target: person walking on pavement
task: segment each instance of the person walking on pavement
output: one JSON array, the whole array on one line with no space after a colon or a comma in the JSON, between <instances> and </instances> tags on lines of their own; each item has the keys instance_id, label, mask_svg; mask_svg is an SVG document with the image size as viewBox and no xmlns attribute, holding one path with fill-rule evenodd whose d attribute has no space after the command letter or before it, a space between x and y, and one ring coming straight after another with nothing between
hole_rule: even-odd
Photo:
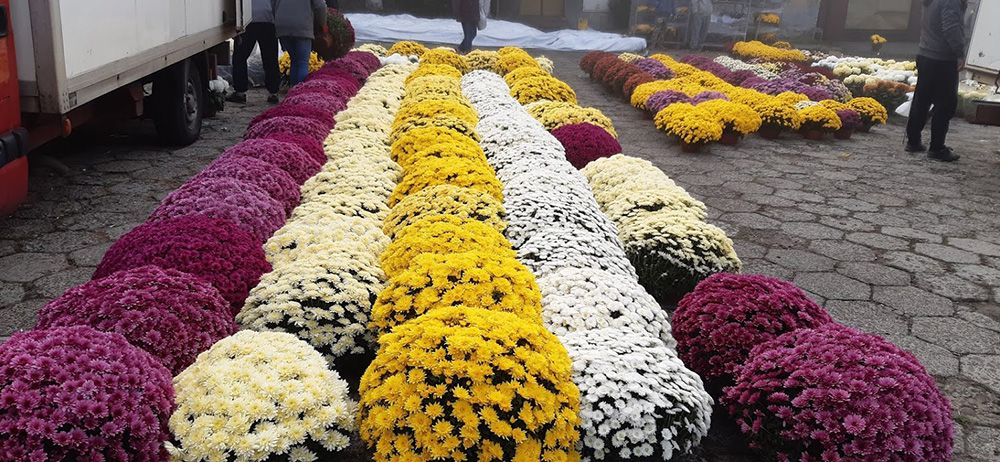
<instances>
[{"instance_id":1,"label":"person walking on pavement","mask_svg":"<svg viewBox=\"0 0 1000 462\"><path fill-rule=\"evenodd\" d=\"M275 27L277 35L283 49L289 53L291 59L290 80L290 85L294 86L303 81L308 74L310 57L315 30L324 26L326 22L327 7L324 0L272 0L274 4Z\"/></svg>"},{"instance_id":2,"label":"person walking on pavement","mask_svg":"<svg viewBox=\"0 0 1000 462\"><path fill-rule=\"evenodd\" d=\"M226 99L231 102L242 103L247 103L246 93L249 87L248 68L247 62L255 47L259 45L265 78L265 85L269 94L268 103L277 103L280 80L278 61L278 41L275 28L272 0L252 0L252 22L246 26L244 33L236 37L233 55L233 79L235 92Z\"/></svg>"},{"instance_id":3,"label":"person walking on pavement","mask_svg":"<svg viewBox=\"0 0 1000 462\"><path fill-rule=\"evenodd\" d=\"M480 17L480 6L478 0L452 0L452 6L454 17L461 23L463 30L464 38L459 46L458 51L463 53L467 53L472 50L472 43L477 34Z\"/></svg>"},{"instance_id":4,"label":"person walking on pavement","mask_svg":"<svg viewBox=\"0 0 1000 462\"><path fill-rule=\"evenodd\" d=\"M911 105L906 132L906 151L913 153L927 151L930 159L948 162L957 160L961 157L945 144L950 122L957 109L958 97L959 72L964 67L965 45L965 12L967 8L967 0L924 0L923 23L917 58L918 80ZM922 144L922 132L928 120L931 104L934 108L931 124L931 135L929 148Z\"/></svg>"},{"instance_id":5,"label":"person walking on pavement","mask_svg":"<svg viewBox=\"0 0 1000 462\"><path fill-rule=\"evenodd\" d=\"M703 46L708 34L713 8L712 0L691 0L691 5L689 9L689 26L688 30L689 36L689 46L692 51L702 51Z\"/></svg>"}]
</instances>

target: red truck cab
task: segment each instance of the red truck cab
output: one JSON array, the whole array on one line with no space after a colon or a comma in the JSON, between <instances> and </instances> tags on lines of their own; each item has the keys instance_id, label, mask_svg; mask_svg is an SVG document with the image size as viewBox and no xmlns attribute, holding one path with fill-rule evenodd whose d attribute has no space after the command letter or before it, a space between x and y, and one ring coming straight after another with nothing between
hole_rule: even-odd
<instances>
[{"instance_id":1,"label":"red truck cab","mask_svg":"<svg viewBox=\"0 0 1000 462\"><path fill-rule=\"evenodd\" d=\"M28 168L27 152L28 148L27 132L21 127L21 119L18 78L10 10L10 0L0 0L0 217L12 213L27 196Z\"/></svg>"}]
</instances>

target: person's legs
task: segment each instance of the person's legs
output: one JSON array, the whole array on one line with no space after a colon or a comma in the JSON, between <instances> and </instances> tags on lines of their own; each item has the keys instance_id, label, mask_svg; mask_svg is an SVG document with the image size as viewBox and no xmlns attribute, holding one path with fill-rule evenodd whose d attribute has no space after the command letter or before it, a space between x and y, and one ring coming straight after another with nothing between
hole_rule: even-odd
<instances>
[{"instance_id":1,"label":"person's legs","mask_svg":"<svg viewBox=\"0 0 1000 462\"><path fill-rule=\"evenodd\" d=\"M935 78L933 62L923 57L917 56L917 65L919 77L910 109L907 125L907 144L908 150L919 151L922 146L922 132L926 124L930 107L933 102L933 93L935 82Z\"/></svg>"},{"instance_id":2,"label":"person's legs","mask_svg":"<svg viewBox=\"0 0 1000 462\"><path fill-rule=\"evenodd\" d=\"M710 16L699 14L689 14L689 48L694 51L701 51L705 39L708 31L708 25L710 21Z\"/></svg>"},{"instance_id":3,"label":"person's legs","mask_svg":"<svg viewBox=\"0 0 1000 462\"><path fill-rule=\"evenodd\" d=\"M262 24L262 30L257 39L261 51L261 55L265 78L265 84L267 91L272 95L278 94L280 83L280 75L278 63L278 40L276 36L275 27L273 23Z\"/></svg>"},{"instance_id":4,"label":"person's legs","mask_svg":"<svg viewBox=\"0 0 1000 462\"><path fill-rule=\"evenodd\" d=\"M295 37L280 37L282 47L289 53L291 62L290 77L290 85L294 86L304 81L308 74L308 69L312 43L310 39Z\"/></svg>"},{"instance_id":5,"label":"person's legs","mask_svg":"<svg viewBox=\"0 0 1000 462\"><path fill-rule=\"evenodd\" d=\"M470 21L461 22L463 30L464 38L459 47L459 51L465 53L471 51L473 42L477 32L478 23Z\"/></svg>"},{"instance_id":6,"label":"person's legs","mask_svg":"<svg viewBox=\"0 0 1000 462\"><path fill-rule=\"evenodd\" d=\"M698 46L697 51L702 51L708 35L711 21L711 15L703 15L701 19L700 33Z\"/></svg>"},{"instance_id":7,"label":"person's legs","mask_svg":"<svg viewBox=\"0 0 1000 462\"><path fill-rule=\"evenodd\" d=\"M247 27L244 33L236 37L234 42L233 61L232 66L234 95L230 96L230 101L239 102L245 102L245 92L249 89L248 70L248 66L247 61L255 46L257 41L256 37L257 23L251 23Z\"/></svg>"},{"instance_id":8,"label":"person's legs","mask_svg":"<svg viewBox=\"0 0 1000 462\"><path fill-rule=\"evenodd\" d=\"M945 148L946 137L950 126L950 121L954 116L957 109L958 99L957 93L959 81L958 64L954 61L944 61L938 63L937 81L934 90L934 103L935 107L931 123L931 136L929 149L933 151Z\"/></svg>"}]
</instances>

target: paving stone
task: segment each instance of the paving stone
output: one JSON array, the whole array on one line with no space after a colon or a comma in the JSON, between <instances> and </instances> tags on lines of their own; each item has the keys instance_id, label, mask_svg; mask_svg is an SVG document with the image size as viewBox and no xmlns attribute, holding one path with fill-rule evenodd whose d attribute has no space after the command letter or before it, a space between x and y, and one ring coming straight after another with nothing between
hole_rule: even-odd
<instances>
[{"instance_id":1,"label":"paving stone","mask_svg":"<svg viewBox=\"0 0 1000 462\"><path fill-rule=\"evenodd\" d=\"M852 232L853 231L861 231L868 232L873 231L877 228L869 223L849 217L821 217L818 223L844 231Z\"/></svg>"},{"instance_id":2,"label":"paving stone","mask_svg":"<svg viewBox=\"0 0 1000 462\"><path fill-rule=\"evenodd\" d=\"M131 160L115 160L95 165L95 169L101 172L116 173L128 173L143 169L151 166L151 163L147 161Z\"/></svg>"},{"instance_id":3,"label":"paving stone","mask_svg":"<svg viewBox=\"0 0 1000 462\"><path fill-rule=\"evenodd\" d=\"M910 316L951 316L955 311L953 302L948 299L912 286L898 286L896 287L874 287L872 300L888 306L902 314Z\"/></svg>"},{"instance_id":4,"label":"paving stone","mask_svg":"<svg viewBox=\"0 0 1000 462\"><path fill-rule=\"evenodd\" d=\"M775 195L794 201L798 203L804 202L821 203L826 199L820 195L797 190L791 190L783 189L775 192Z\"/></svg>"},{"instance_id":5,"label":"paving stone","mask_svg":"<svg viewBox=\"0 0 1000 462\"><path fill-rule=\"evenodd\" d=\"M0 307L12 305L21 301L25 295L25 291L21 284L8 282L0 282Z\"/></svg>"},{"instance_id":6,"label":"paving stone","mask_svg":"<svg viewBox=\"0 0 1000 462\"><path fill-rule=\"evenodd\" d=\"M992 267L980 265L954 265L955 275L974 283L986 286L991 286L995 287L1000 286L1000 270Z\"/></svg>"},{"instance_id":7,"label":"paving stone","mask_svg":"<svg viewBox=\"0 0 1000 462\"><path fill-rule=\"evenodd\" d=\"M793 235L807 239L839 239L845 234L841 231L821 224L815 223L792 222L782 224L781 229L787 233Z\"/></svg>"},{"instance_id":8,"label":"paving stone","mask_svg":"<svg viewBox=\"0 0 1000 462\"><path fill-rule=\"evenodd\" d=\"M882 259L887 265L907 271L911 273L920 273L935 274L944 273L946 270L945 266L941 263L928 257L904 251L888 252L882 255Z\"/></svg>"},{"instance_id":9,"label":"paving stone","mask_svg":"<svg viewBox=\"0 0 1000 462\"><path fill-rule=\"evenodd\" d=\"M816 215L796 209L790 208L772 208L768 207L760 212L763 214L783 222L804 222L816 220Z\"/></svg>"},{"instance_id":10,"label":"paving stone","mask_svg":"<svg viewBox=\"0 0 1000 462\"><path fill-rule=\"evenodd\" d=\"M43 276L57 272L65 268L67 264L65 257L60 254L27 253L19 253L0 258L0 281L19 282L29 282Z\"/></svg>"},{"instance_id":11,"label":"paving stone","mask_svg":"<svg viewBox=\"0 0 1000 462\"><path fill-rule=\"evenodd\" d=\"M742 272L752 274L761 274L779 278L781 279L790 280L794 275L794 271L785 267L775 264L765 260L755 259L756 260L744 261L744 268Z\"/></svg>"},{"instance_id":12,"label":"paving stone","mask_svg":"<svg viewBox=\"0 0 1000 462\"><path fill-rule=\"evenodd\" d=\"M869 333L881 335L890 335L905 336L908 332L907 321L887 307L875 303L864 301L846 301L836 300L826 302L824 306L831 316L837 321L849 326L857 328Z\"/></svg>"},{"instance_id":13,"label":"paving stone","mask_svg":"<svg viewBox=\"0 0 1000 462\"><path fill-rule=\"evenodd\" d=\"M840 263L836 269L840 274L869 284L886 286L891 285L902 285L910 283L910 277L908 273L876 263L856 262Z\"/></svg>"},{"instance_id":14,"label":"paving stone","mask_svg":"<svg viewBox=\"0 0 1000 462\"><path fill-rule=\"evenodd\" d=\"M915 355L920 362L927 370L930 374L938 376L954 376L959 374L959 358L954 354L944 348L919 339L912 336L906 336L892 335L888 337L891 342Z\"/></svg>"},{"instance_id":15,"label":"paving stone","mask_svg":"<svg viewBox=\"0 0 1000 462\"><path fill-rule=\"evenodd\" d=\"M866 262L875 261L877 257L875 253L872 249L856 244L844 241L836 240L817 240L810 243L809 247L812 251L839 261L857 261Z\"/></svg>"},{"instance_id":16,"label":"paving stone","mask_svg":"<svg viewBox=\"0 0 1000 462\"><path fill-rule=\"evenodd\" d=\"M863 212L853 214L854 218L880 226L906 227L910 227L911 225L910 221L900 218L887 215L881 212L875 213Z\"/></svg>"},{"instance_id":17,"label":"paving stone","mask_svg":"<svg viewBox=\"0 0 1000 462\"><path fill-rule=\"evenodd\" d=\"M725 212L753 212L760 209L760 205L751 203L740 199L714 198L712 201L712 208Z\"/></svg>"},{"instance_id":18,"label":"paving stone","mask_svg":"<svg viewBox=\"0 0 1000 462\"><path fill-rule=\"evenodd\" d=\"M801 203L796 206L802 210L821 216L845 217L850 215L850 211L824 204L817 204Z\"/></svg>"},{"instance_id":19,"label":"paving stone","mask_svg":"<svg viewBox=\"0 0 1000 462\"><path fill-rule=\"evenodd\" d=\"M1000 355L985 355L972 354L961 357L961 371L963 375L982 384L994 392L1000 393Z\"/></svg>"},{"instance_id":20,"label":"paving stone","mask_svg":"<svg viewBox=\"0 0 1000 462\"><path fill-rule=\"evenodd\" d=\"M955 420L962 422L966 425L984 425L994 427L1000 427L1000 395L991 391L983 385L962 376L948 378L938 377L936 379L942 392L951 400Z\"/></svg>"},{"instance_id":21,"label":"paving stone","mask_svg":"<svg viewBox=\"0 0 1000 462\"><path fill-rule=\"evenodd\" d=\"M964 320L952 317L918 317L913 319L912 326L912 335L947 349L958 354L974 353L989 354L997 353L1000 348L1000 334L977 326Z\"/></svg>"},{"instance_id":22,"label":"paving stone","mask_svg":"<svg viewBox=\"0 0 1000 462\"><path fill-rule=\"evenodd\" d=\"M109 241L105 243L77 250L68 255L71 262L76 265L83 266L97 266L112 243Z\"/></svg>"},{"instance_id":23,"label":"paving stone","mask_svg":"<svg viewBox=\"0 0 1000 462\"><path fill-rule=\"evenodd\" d=\"M953 247L977 254L996 257L1000 257L1000 245L975 239L952 238L948 239L948 244Z\"/></svg>"},{"instance_id":24,"label":"paving stone","mask_svg":"<svg viewBox=\"0 0 1000 462\"><path fill-rule=\"evenodd\" d=\"M965 453L965 435L964 429L962 425L956 422L953 427L953 454L960 455Z\"/></svg>"},{"instance_id":25,"label":"paving stone","mask_svg":"<svg viewBox=\"0 0 1000 462\"><path fill-rule=\"evenodd\" d=\"M995 428L981 427L974 427L969 433L967 437L967 454L971 456L981 458L988 461L995 461L1000 460L1000 430Z\"/></svg>"},{"instance_id":26,"label":"paving stone","mask_svg":"<svg viewBox=\"0 0 1000 462\"><path fill-rule=\"evenodd\" d=\"M65 231L59 232L49 233L29 241L24 244L24 249L29 252L37 252L60 253L69 252L97 244L106 241L104 237L94 233L79 231Z\"/></svg>"},{"instance_id":27,"label":"paving stone","mask_svg":"<svg viewBox=\"0 0 1000 462\"><path fill-rule=\"evenodd\" d=\"M963 263L974 264L979 263L980 259L977 254L952 247L938 244L919 243L914 246L915 252L949 263Z\"/></svg>"},{"instance_id":28,"label":"paving stone","mask_svg":"<svg viewBox=\"0 0 1000 462\"><path fill-rule=\"evenodd\" d=\"M33 328L36 322L36 312L48 301L43 299L32 299L9 306L0 306L0 336L9 336L18 331L29 330Z\"/></svg>"},{"instance_id":29,"label":"paving stone","mask_svg":"<svg viewBox=\"0 0 1000 462\"><path fill-rule=\"evenodd\" d=\"M731 222L738 225L756 229L777 229L781 227L781 223L778 221L767 217L758 213L727 213L720 219Z\"/></svg>"},{"instance_id":30,"label":"paving stone","mask_svg":"<svg viewBox=\"0 0 1000 462\"><path fill-rule=\"evenodd\" d=\"M957 316L981 328L992 330L996 332L1000 332L1000 322L984 314L974 311L959 311ZM1000 308L995 308L995 310L1000 310Z\"/></svg>"},{"instance_id":31,"label":"paving stone","mask_svg":"<svg viewBox=\"0 0 1000 462\"><path fill-rule=\"evenodd\" d=\"M850 198L837 198L829 200L830 204L847 210L859 212L874 212L878 211L878 206L861 200Z\"/></svg>"},{"instance_id":32,"label":"paving stone","mask_svg":"<svg viewBox=\"0 0 1000 462\"><path fill-rule=\"evenodd\" d=\"M834 262L832 259L806 251L795 249L772 249L767 254L767 260L784 267L796 271L825 271L834 269Z\"/></svg>"},{"instance_id":33,"label":"paving stone","mask_svg":"<svg viewBox=\"0 0 1000 462\"><path fill-rule=\"evenodd\" d=\"M34 287L37 293L47 297L54 298L60 296L68 289L90 280L95 270L95 267L78 267L37 279L34 283Z\"/></svg>"},{"instance_id":34,"label":"paving stone","mask_svg":"<svg viewBox=\"0 0 1000 462\"><path fill-rule=\"evenodd\" d=\"M915 282L917 286L956 301L985 301L989 300L990 294L987 288L970 282L955 275L949 274L919 274L915 276Z\"/></svg>"},{"instance_id":35,"label":"paving stone","mask_svg":"<svg viewBox=\"0 0 1000 462\"><path fill-rule=\"evenodd\" d=\"M903 250L909 247L907 241L897 238L876 233L860 232L847 234L846 240L877 249L892 250Z\"/></svg>"},{"instance_id":36,"label":"paving stone","mask_svg":"<svg viewBox=\"0 0 1000 462\"><path fill-rule=\"evenodd\" d=\"M0 239L0 256L5 256L18 252L19 246L16 241Z\"/></svg>"},{"instance_id":37,"label":"paving stone","mask_svg":"<svg viewBox=\"0 0 1000 462\"><path fill-rule=\"evenodd\" d=\"M817 294L827 299L836 300L868 300L871 295L871 289L869 285L833 272L818 272L816 273L805 273L796 275L794 282L801 287Z\"/></svg>"},{"instance_id":38,"label":"paving stone","mask_svg":"<svg viewBox=\"0 0 1000 462\"><path fill-rule=\"evenodd\" d=\"M882 234L903 238L920 240L932 243L940 243L942 240L941 236L916 229L904 227L895 227L887 226L881 228Z\"/></svg>"}]
</instances>

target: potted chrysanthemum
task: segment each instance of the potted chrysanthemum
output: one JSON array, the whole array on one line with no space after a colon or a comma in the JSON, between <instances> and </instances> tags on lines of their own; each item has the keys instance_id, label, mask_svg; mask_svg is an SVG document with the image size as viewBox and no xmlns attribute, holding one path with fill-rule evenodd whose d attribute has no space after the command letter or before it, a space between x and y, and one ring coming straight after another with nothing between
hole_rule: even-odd
<instances>
[{"instance_id":1,"label":"potted chrysanthemum","mask_svg":"<svg viewBox=\"0 0 1000 462\"><path fill-rule=\"evenodd\" d=\"M802 123L800 128L800 132L804 138L811 140L822 140L826 134L835 132L843 127L841 122L835 111L818 104L812 104L797 110L802 118Z\"/></svg>"},{"instance_id":2,"label":"potted chrysanthemum","mask_svg":"<svg viewBox=\"0 0 1000 462\"><path fill-rule=\"evenodd\" d=\"M670 105L657 113L655 119L657 128L678 139L684 152L693 153L699 152L701 148L711 142L719 141L722 137L723 125L717 116L716 118L711 111L686 103L679 103Z\"/></svg>"}]
</instances>

